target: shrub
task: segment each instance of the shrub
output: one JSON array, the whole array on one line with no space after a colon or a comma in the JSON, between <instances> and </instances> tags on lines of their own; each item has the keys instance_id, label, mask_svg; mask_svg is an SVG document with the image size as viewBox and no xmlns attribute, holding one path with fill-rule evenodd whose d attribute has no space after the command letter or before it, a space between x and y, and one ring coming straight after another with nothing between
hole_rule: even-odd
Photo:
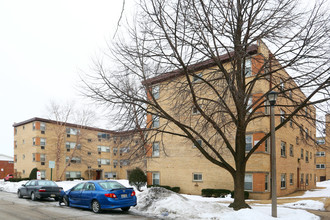
<instances>
[{"instance_id":1,"label":"shrub","mask_svg":"<svg viewBox=\"0 0 330 220\"><path fill-rule=\"evenodd\" d=\"M222 198L231 193L231 191L230 190L222 189L202 189L202 196L207 197L220 197Z\"/></svg>"},{"instance_id":2,"label":"shrub","mask_svg":"<svg viewBox=\"0 0 330 220\"><path fill-rule=\"evenodd\" d=\"M129 184L135 186L139 192L140 190L141 192L141 187L145 185L146 185L147 181L147 177L143 171L139 168L135 168L135 169L131 171L128 178L129 182Z\"/></svg>"},{"instance_id":3,"label":"shrub","mask_svg":"<svg viewBox=\"0 0 330 220\"><path fill-rule=\"evenodd\" d=\"M27 180L31 180L28 178L12 178L8 180L10 181L8 182L18 182Z\"/></svg>"},{"instance_id":4,"label":"shrub","mask_svg":"<svg viewBox=\"0 0 330 220\"><path fill-rule=\"evenodd\" d=\"M33 168L30 173L29 178L29 179L33 180L31 179L37 179L37 173L38 169L37 168Z\"/></svg>"},{"instance_id":5,"label":"shrub","mask_svg":"<svg viewBox=\"0 0 330 220\"><path fill-rule=\"evenodd\" d=\"M249 192L248 191L244 191L244 198L247 199L249 198ZM231 194L231 198L234 198L234 191L232 191Z\"/></svg>"},{"instance_id":6,"label":"shrub","mask_svg":"<svg viewBox=\"0 0 330 220\"><path fill-rule=\"evenodd\" d=\"M180 187L172 187L164 185L149 185L147 186L148 188L153 187L161 187L167 189L176 193L179 193L180 191Z\"/></svg>"}]
</instances>

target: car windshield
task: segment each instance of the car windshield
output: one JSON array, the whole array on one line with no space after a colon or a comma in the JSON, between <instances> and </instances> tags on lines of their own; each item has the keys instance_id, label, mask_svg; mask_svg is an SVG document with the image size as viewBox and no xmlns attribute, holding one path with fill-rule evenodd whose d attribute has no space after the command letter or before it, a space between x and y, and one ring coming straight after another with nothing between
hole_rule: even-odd
<instances>
[{"instance_id":1,"label":"car windshield","mask_svg":"<svg viewBox=\"0 0 330 220\"><path fill-rule=\"evenodd\" d=\"M112 182L99 182L99 184L102 188L106 190L119 189L125 189L126 187L119 183L114 181L110 181Z\"/></svg>"},{"instance_id":2,"label":"car windshield","mask_svg":"<svg viewBox=\"0 0 330 220\"><path fill-rule=\"evenodd\" d=\"M55 183L52 181L48 181L44 180L46 181L40 180L42 181L38 181L38 185L41 186L52 186L57 187L56 183Z\"/></svg>"}]
</instances>

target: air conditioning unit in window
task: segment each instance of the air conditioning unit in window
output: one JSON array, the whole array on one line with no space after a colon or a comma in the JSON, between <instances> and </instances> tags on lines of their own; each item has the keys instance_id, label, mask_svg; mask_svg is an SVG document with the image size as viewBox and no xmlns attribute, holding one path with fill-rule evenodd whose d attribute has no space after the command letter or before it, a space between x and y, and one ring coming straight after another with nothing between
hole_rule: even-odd
<instances>
[{"instance_id":1,"label":"air conditioning unit in window","mask_svg":"<svg viewBox=\"0 0 330 220\"><path fill-rule=\"evenodd\" d=\"M70 152L70 149L67 149L67 152Z\"/></svg>"},{"instance_id":2,"label":"air conditioning unit in window","mask_svg":"<svg viewBox=\"0 0 330 220\"><path fill-rule=\"evenodd\" d=\"M41 134L45 134L45 131L41 131Z\"/></svg>"},{"instance_id":3,"label":"air conditioning unit in window","mask_svg":"<svg viewBox=\"0 0 330 220\"><path fill-rule=\"evenodd\" d=\"M70 134L67 134L67 137L70 137Z\"/></svg>"},{"instance_id":4,"label":"air conditioning unit in window","mask_svg":"<svg viewBox=\"0 0 330 220\"><path fill-rule=\"evenodd\" d=\"M100 150L98 153L99 154L101 154Z\"/></svg>"},{"instance_id":5,"label":"air conditioning unit in window","mask_svg":"<svg viewBox=\"0 0 330 220\"><path fill-rule=\"evenodd\" d=\"M99 169L101 166L102 165L98 165Z\"/></svg>"},{"instance_id":6,"label":"air conditioning unit in window","mask_svg":"<svg viewBox=\"0 0 330 220\"><path fill-rule=\"evenodd\" d=\"M114 165L114 168L116 168L116 165Z\"/></svg>"},{"instance_id":7,"label":"air conditioning unit in window","mask_svg":"<svg viewBox=\"0 0 330 220\"><path fill-rule=\"evenodd\" d=\"M45 146L41 146L41 149L45 149Z\"/></svg>"},{"instance_id":8,"label":"air conditioning unit in window","mask_svg":"<svg viewBox=\"0 0 330 220\"><path fill-rule=\"evenodd\" d=\"M45 165L45 162L41 162L41 165Z\"/></svg>"}]
</instances>

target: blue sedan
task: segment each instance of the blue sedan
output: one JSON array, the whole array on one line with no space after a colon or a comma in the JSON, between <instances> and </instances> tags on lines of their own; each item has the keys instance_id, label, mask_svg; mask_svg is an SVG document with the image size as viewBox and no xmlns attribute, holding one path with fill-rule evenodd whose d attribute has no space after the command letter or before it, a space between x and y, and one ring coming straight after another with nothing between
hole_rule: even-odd
<instances>
[{"instance_id":1,"label":"blue sedan","mask_svg":"<svg viewBox=\"0 0 330 220\"><path fill-rule=\"evenodd\" d=\"M121 184L116 181L100 180L96 181L91 181L80 183L75 186L69 190L64 192L64 191L61 192L60 205L62 201L66 206L85 208L91 209L95 213L101 212L101 210L110 209L120 208L124 211L128 211L131 206L136 206L137 200L134 189L132 188L127 188Z\"/></svg>"}]
</instances>

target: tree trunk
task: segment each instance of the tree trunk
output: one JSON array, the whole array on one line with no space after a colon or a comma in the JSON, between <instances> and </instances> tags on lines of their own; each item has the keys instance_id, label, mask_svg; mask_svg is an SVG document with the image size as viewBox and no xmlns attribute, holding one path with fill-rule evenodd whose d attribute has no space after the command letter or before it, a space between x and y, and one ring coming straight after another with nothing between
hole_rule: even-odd
<instances>
[{"instance_id":1,"label":"tree trunk","mask_svg":"<svg viewBox=\"0 0 330 220\"><path fill-rule=\"evenodd\" d=\"M235 172L234 182L234 202L229 205L229 207L231 207L235 210L239 210L243 208L252 208L245 202L244 193L244 182L245 172L239 171L239 170Z\"/></svg>"}]
</instances>

